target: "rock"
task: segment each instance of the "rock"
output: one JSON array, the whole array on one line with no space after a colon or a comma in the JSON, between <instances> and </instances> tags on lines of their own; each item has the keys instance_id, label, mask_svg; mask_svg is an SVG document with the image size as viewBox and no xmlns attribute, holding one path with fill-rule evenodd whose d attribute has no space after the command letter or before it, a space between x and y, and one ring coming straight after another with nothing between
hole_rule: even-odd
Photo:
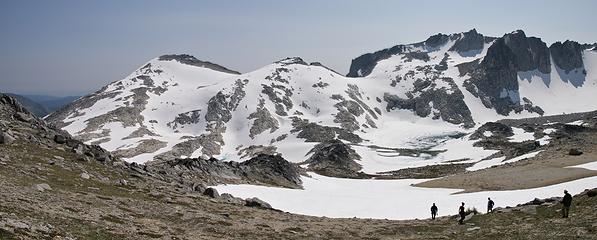
<instances>
[{"instance_id":1,"label":"rock","mask_svg":"<svg viewBox=\"0 0 597 240\"><path fill-rule=\"evenodd\" d=\"M15 138L9 134L10 133L0 131L0 144L9 144L15 141Z\"/></svg>"},{"instance_id":2,"label":"rock","mask_svg":"<svg viewBox=\"0 0 597 240\"><path fill-rule=\"evenodd\" d=\"M53 158L57 160L64 161L65 160L64 157L58 156L53 156Z\"/></svg>"},{"instance_id":3,"label":"rock","mask_svg":"<svg viewBox=\"0 0 597 240\"><path fill-rule=\"evenodd\" d=\"M205 192L206 188L203 184L195 183L193 183L192 190L192 191L199 192Z\"/></svg>"},{"instance_id":4,"label":"rock","mask_svg":"<svg viewBox=\"0 0 597 240\"><path fill-rule=\"evenodd\" d=\"M215 198L219 198L220 196L220 195L216 189L212 188L207 188L203 193L203 195L210 196L208 197Z\"/></svg>"},{"instance_id":5,"label":"rock","mask_svg":"<svg viewBox=\"0 0 597 240\"><path fill-rule=\"evenodd\" d=\"M54 137L54 141L59 144L63 144L66 143L66 138L64 136L60 135L55 135Z\"/></svg>"},{"instance_id":6,"label":"rock","mask_svg":"<svg viewBox=\"0 0 597 240\"><path fill-rule=\"evenodd\" d=\"M595 189L592 189L588 191L587 192L587 196L589 197L593 197L597 196L597 188L593 188Z\"/></svg>"},{"instance_id":7,"label":"rock","mask_svg":"<svg viewBox=\"0 0 597 240\"><path fill-rule=\"evenodd\" d=\"M73 148L73 152L79 155L81 155L85 154L85 150L84 145L80 144L77 145L77 146Z\"/></svg>"},{"instance_id":8,"label":"rock","mask_svg":"<svg viewBox=\"0 0 597 240\"><path fill-rule=\"evenodd\" d=\"M42 192L46 190L52 190L52 189L48 184L42 183L44 184L36 184L32 187L35 189Z\"/></svg>"},{"instance_id":9,"label":"rock","mask_svg":"<svg viewBox=\"0 0 597 240\"><path fill-rule=\"evenodd\" d=\"M570 155L574 156L578 156L583 154L583 152L575 148L571 149L570 149L568 153Z\"/></svg>"},{"instance_id":10,"label":"rock","mask_svg":"<svg viewBox=\"0 0 597 240\"><path fill-rule=\"evenodd\" d=\"M32 120L32 117L29 115L22 112L18 112L14 114L14 118L20 121L24 122L28 122Z\"/></svg>"},{"instance_id":11,"label":"rock","mask_svg":"<svg viewBox=\"0 0 597 240\"><path fill-rule=\"evenodd\" d=\"M127 186L128 185L128 181L124 179L120 179L119 181L118 179L118 184L123 186Z\"/></svg>"},{"instance_id":12,"label":"rock","mask_svg":"<svg viewBox=\"0 0 597 240\"><path fill-rule=\"evenodd\" d=\"M467 231L472 231L479 230L482 228L480 227L476 226L478 227L467 228Z\"/></svg>"},{"instance_id":13,"label":"rock","mask_svg":"<svg viewBox=\"0 0 597 240\"><path fill-rule=\"evenodd\" d=\"M545 201L541 199L535 198L534 200L530 202L530 204L535 205L540 205L544 203L545 203Z\"/></svg>"},{"instance_id":14,"label":"rock","mask_svg":"<svg viewBox=\"0 0 597 240\"><path fill-rule=\"evenodd\" d=\"M527 206L522 206L517 209L521 212L523 212L529 214L533 214L533 215L537 214L537 209L535 205L525 205Z\"/></svg>"},{"instance_id":15,"label":"rock","mask_svg":"<svg viewBox=\"0 0 597 240\"><path fill-rule=\"evenodd\" d=\"M80 177L83 179L88 180L86 179L90 179L90 175L89 174L84 172L85 173L81 173Z\"/></svg>"},{"instance_id":16,"label":"rock","mask_svg":"<svg viewBox=\"0 0 597 240\"><path fill-rule=\"evenodd\" d=\"M221 198L227 202L239 205L241 205L245 204L245 200L244 200L240 198L235 197L232 195L227 193L223 193L222 195L221 193Z\"/></svg>"},{"instance_id":17,"label":"rock","mask_svg":"<svg viewBox=\"0 0 597 240\"><path fill-rule=\"evenodd\" d=\"M10 219L6 219L5 224L7 226L8 226L13 229L18 230L26 230L30 229L30 224L21 221Z\"/></svg>"},{"instance_id":18,"label":"rock","mask_svg":"<svg viewBox=\"0 0 597 240\"><path fill-rule=\"evenodd\" d=\"M310 158L305 161L304 164L308 164L308 170L313 171L325 176L336 177L359 177L359 172L362 168L360 164L355 161L362 159L360 155L348 145L339 140L324 141L314 146L307 154L312 154Z\"/></svg>"},{"instance_id":19,"label":"rock","mask_svg":"<svg viewBox=\"0 0 597 240\"><path fill-rule=\"evenodd\" d=\"M249 198L245 200L245 206L251 207L255 207L268 209L272 209L271 205L264 201L259 199L260 198L252 197L254 198Z\"/></svg>"}]
</instances>

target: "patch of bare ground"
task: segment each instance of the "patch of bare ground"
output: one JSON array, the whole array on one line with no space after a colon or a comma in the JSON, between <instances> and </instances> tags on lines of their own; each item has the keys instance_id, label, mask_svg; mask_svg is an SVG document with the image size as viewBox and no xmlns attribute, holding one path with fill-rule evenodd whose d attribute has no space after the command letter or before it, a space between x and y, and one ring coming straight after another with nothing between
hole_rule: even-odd
<instances>
[{"instance_id":1,"label":"patch of bare ground","mask_svg":"<svg viewBox=\"0 0 597 240\"><path fill-rule=\"evenodd\" d=\"M597 175L597 171L580 168L570 168L573 166L597 161L597 136L594 132L577 133L572 137L561 138L552 140L553 142L546 147L544 151L533 157L516 162L471 172L464 172L420 183L416 185L420 187L441 188L458 188L465 189L465 192L469 192L489 190L505 190L524 189L540 187L556 184ZM569 155L569 149L578 149L584 153L578 156Z\"/></svg>"}]
</instances>

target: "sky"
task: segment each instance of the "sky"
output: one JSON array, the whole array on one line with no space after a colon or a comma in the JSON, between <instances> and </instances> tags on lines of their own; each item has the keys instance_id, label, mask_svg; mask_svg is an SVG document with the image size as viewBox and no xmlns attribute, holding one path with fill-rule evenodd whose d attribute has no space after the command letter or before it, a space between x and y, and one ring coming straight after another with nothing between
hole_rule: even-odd
<instances>
[{"instance_id":1,"label":"sky","mask_svg":"<svg viewBox=\"0 0 597 240\"><path fill-rule=\"evenodd\" d=\"M309 62L317 61L344 74L348 72L351 60L363 54L402 44L419 42L436 33L459 33L475 28L486 36L499 36L521 28L530 36L540 37L549 44L569 39L584 43L597 43L596 13L597 1L583 0L574 1L532 0L479 1L467 0L454 1L312 0L293 1L279 0L224 0L210 1L104 0L100 1L58 0L48 1L0 0L0 92L12 92L24 94L42 94L59 96L88 94L111 82L122 79L151 59L164 54L188 53L201 60L210 61L241 72L249 72L286 57L299 56Z\"/></svg>"}]
</instances>

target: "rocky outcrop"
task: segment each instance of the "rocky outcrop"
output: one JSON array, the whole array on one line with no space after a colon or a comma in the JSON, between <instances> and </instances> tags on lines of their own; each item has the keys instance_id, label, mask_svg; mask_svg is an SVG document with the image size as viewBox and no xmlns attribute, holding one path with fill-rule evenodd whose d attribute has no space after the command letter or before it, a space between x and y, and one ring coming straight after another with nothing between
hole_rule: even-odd
<instances>
[{"instance_id":1,"label":"rocky outcrop","mask_svg":"<svg viewBox=\"0 0 597 240\"><path fill-rule=\"evenodd\" d=\"M325 176L348 178L364 178L369 176L359 171L362 169L361 165L356 162L362 158L348 145L339 140L330 140L317 144L314 148L307 153L312 155L302 164L307 164L307 170L312 171Z\"/></svg>"},{"instance_id":2,"label":"rocky outcrop","mask_svg":"<svg viewBox=\"0 0 597 240\"><path fill-rule=\"evenodd\" d=\"M273 186L279 186L291 188L301 188L302 181L300 175L305 173L300 167L287 161L279 155L271 155L261 154L243 162L224 162L213 158L209 159L199 158L190 158L161 161L161 160L150 162L146 164L145 170L163 178L178 181L185 185L192 185L197 182L212 185L227 183L246 183Z\"/></svg>"},{"instance_id":3,"label":"rocky outcrop","mask_svg":"<svg viewBox=\"0 0 597 240\"><path fill-rule=\"evenodd\" d=\"M295 137L305 139L306 142L320 142L329 141L337 138L348 141L354 143L360 143L362 140L360 136L346 129L337 127L325 126L318 125L317 123L312 123L305 119L301 119L297 117L292 117L292 122L293 128L289 133L298 133Z\"/></svg>"},{"instance_id":4,"label":"rocky outcrop","mask_svg":"<svg viewBox=\"0 0 597 240\"><path fill-rule=\"evenodd\" d=\"M197 59L193 56L185 54L175 54L173 55L163 55L158 58L161 61L169 61L174 60L184 64L200 67L206 68L217 71L234 74L240 74L239 72L231 70L222 66L210 62L204 61L202 61Z\"/></svg>"},{"instance_id":5,"label":"rocky outcrop","mask_svg":"<svg viewBox=\"0 0 597 240\"><path fill-rule=\"evenodd\" d=\"M402 45L397 45L397 46L372 53L368 53L356 58L352 60L349 71L346 77L363 77L369 75L379 61L386 59L394 55L404 52L406 46Z\"/></svg>"},{"instance_id":6,"label":"rocky outcrop","mask_svg":"<svg viewBox=\"0 0 597 240\"><path fill-rule=\"evenodd\" d=\"M572 41L566 41L564 42L557 42L551 45L549 48L554 64L567 73L571 71L579 68L583 68L584 64L583 65L582 53L583 47L579 43Z\"/></svg>"},{"instance_id":7,"label":"rocky outcrop","mask_svg":"<svg viewBox=\"0 0 597 240\"><path fill-rule=\"evenodd\" d=\"M496 122L487 122L477 129L469 138L470 140L474 140L483 138L492 137L497 138L504 138L510 137L514 135L513 131L511 127L505 124ZM486 132L490 133L489 136L486 136Z\"/></svg>"},{"instance_id":8,"label":"rocky outcrop","mask_svg":"<svg viewBox=\"0 0 597 240\"><path fill-rule=\"evenodd\" d=\"M476 28L458 35L452 35L451 38L456 40L453 46L448 50L457 52L463 54L470 51L477 50L482 50L486 40L484 36L476 31Z\"/></svg>"},{"instance_id":9,"label":"rocky outcrop","mask_svg":"<svg viewBox=\"0 0 597 240\"><path fill-rule=\"evenodd\" d=\"M516 67L517 71L529 71L537 69L542 73L547 74L551 72L550 57L550 51L546 44L538 38L532 37L527 37L522 30L518 30L508 34L503 37L506 45L511 49L515 56L516 60Z\"/></svg>"},{"instance_id":10,"label":"rocky outcrop","mask_svg":"<svg viewBox=\"0 0 597 240\"><path fill-rule=\"evenodd\" d=\"M389 111L396 109L408 109L413 111L417 115L421 117L428 117L430 116L434 119L440 119L455 124L462 124L466 127L472 127L475 125L470 111L464 100L464 96L451 78L442 78L441 80L448 84L451 88L437 87L437 83L429 80L417 80L415 83L415 89L406 94L408 98L406 99L387 93L384 95L384 99L387 103L386 110Z\"/></svg>"}]
</instances>

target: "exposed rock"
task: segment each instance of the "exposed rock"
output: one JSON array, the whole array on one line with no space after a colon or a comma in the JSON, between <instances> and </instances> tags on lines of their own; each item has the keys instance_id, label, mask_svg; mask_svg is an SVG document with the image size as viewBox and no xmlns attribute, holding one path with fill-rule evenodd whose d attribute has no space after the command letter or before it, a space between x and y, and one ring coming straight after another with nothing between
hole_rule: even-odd
<instances>
[{"instance_id":1,"label":"exposed rock","mask_svg":"<svg viewBox=\"0 0 597 240\"><path fill-rule=\"evenodd\" d=\"M262 133L268 129L270 129L270 133L275 132L279 127L279 123L264 106L264 100L260 98L260 102L256 112L251 113L248 117L248 119L255 119L249 131L249 136L252 138L261 133Z\"/></svg>"},{"instance_id":2,"label":"exposed rock","mask_svg":"<svg viewBox=\"0 0 597 240\"><path fill-rule=\"evenodd\" d=\"M157 58L161 61L169 61L174 60L184 64L201 67L211 69L217 71L234 74L240 74L239 72L231 70L219 65L210 62L198 60L193 56L185 54L182 54L178 55L164 55Z\"/></svg>"},{"instance_id":3,"label":"exposed rock","mask_svg":"<svg viewBox=\"0 0 597 240\"><path fill-rule=\"evenodd\" d=\"M80 176L81 178L86 180L90 179L90 175L89 174L84 172L85 173L81 173Z\"/></svg>"},{"instance_id":4,"label":"exposed rock","mask_svg":"<svg viewBox=\"0 0 597 240\"><path fill-rule=\"evenodd\" d=\"M397 46L372 53L368 53L356 58L352 60L349 72L346 77L363 77L369 75L379 61L386 59L396 54L404 52L405 46L403 45L397 45Z\"/></svg>"},{"instance_id":5,"label":"exposed rock","mask_svg":"<svg viewBox=\"0 0 597 240\"><path fill-rule=\"evenodd\" d=\"M551 45L549 49L554 62L559 68L563 70L567 73L575 69L582 68L583 66L582 52L583 48L579 43L572 41L566 41L564 42L557 42Z\"/></svg>"},{"instance_id":6,"label":"exposed rock","mask_svg":"<svg viewBox=\"0 0 597 240\"><path fill-rule=\"evenodd\" d=\"M568 155L577 156L581 155L584 153L578 149L574 148L572 149L570 149L568 153Z\"/></svg>"},{"instance_id":7,"label":"exposed rock","mask_svg":"<svg viewBox=\"0 0 597 240\"><path fill-rule=\"evenodd\" d=\"M597 188L592 189L587 191L587 196L592 197L593 197L597 196Z\"/></svg>"},{"instance_id":8,"label":"exposed rock","mask_svg":"<svg viewBox=\"0 0 597 240\"><path fill-rule=\"evenodd\" d=\"M33 188L37 190L42 192L48 190L52 190L52 189L48 184L44 183L40 184L37 184L33 185Z\"/></svg>"},{"instance_id":9,"label":"exposed rock","mask_svg":"<svg viewBox=\"0 0 597 240\"><path fill-rule=\"evenodd\" d=\"M514 135L513 131L511 127L505 124L496 122L487 122L477 129L469 138L471 140L477 140L475 139L485 138L485 132L491 132L491 137L495 137L504 138L510 137Z\"/></svg>"},{"instance_id":10,"label":"exposed rock","mask_svg":"<svg viewBox=\"0 0 597 240\"><path fill-rule=\"evenodd\" d=\"M268 203L264 201L259 199L260 198L252 197L254 198L249 198L245 200L245 206L251 207L255 207L268 209L272 209L272 206Z\"/></svg>"},{"instance_id":11,"label":"exposed rock","mask_svg":"<svg viewBox=\"0 0 597 240\"><path fill-rule=\"evenodd\" d=\"M14 114L14 118L20 121L24 122L28 122L32 120L32 116L30 114L22 112L18 112Z\"/></svg>"},{"instance_id":12,"label":"exposed rock","mask_svg":"<svg viewBox=\"0 0 597 240\"><path fill-rule=\"evenodd\" d=\"M518 30L508 34L503 37L506 45L511 49L516 56L516 66L518 71L529 71L537 69L542 73L546 74L551 72L550 57L549 49L545 43L540 40L542 39L531 37L527 37L522 30Z\"/></svg>"},{"instance_id":13,"label":"exposed rock","mask_svg":"<svg viewBox=\"0 0 597 240\"><path fill-rule=\"evenodd\" d=\"M262 154L241 163L237 162L225 162L215 159L191 158L168 160L161 160L150 162L146 164L146 170L150 172L166 178L185 175L185 182L190 186L198 182L213 185L225 183L246 183L294 188L301 188L301 181L300 176L305 173L301 168L294 164L287 161L278 155L271 155Z\"/></svg>"},{"instance_id":14,"label":"exposed rock","mask_svg":"<svg viewBox=\"0 0 597 240\"><path fill-rule=\"evenodd\" d=\"M321 142L328 141L332 140L336 138L348 141L354 143L359 143L363 140L359 136L346 129L336 127L324 126L319 125L315 123L311 123L305 119L301 119L297 117L292 117L292 121L293 129L289 132L294 133L298 132L297 138L303 138L307 142Z\"/></svg>"},{"instance_id":15,"label":"exposed rock","mask_svg":"<svg viewBox=\"0 0 597 240\"><path fill-rule=\"evenodd\" d=\"M365 177L365 174L358 172L363 168L354 160L359 160L362 158L348 145L339 140L333 140L327 141L318 144L307 153L312 154L310 158L306 160L303 164L308 164L307 170L326 176L335 177L358 178Z\"/></svg>"},{"instance_id":16,"label":"exposed rock","mask_svg":"<svg viewBox=\"0 0 597 240\"><path fill-rule=\"evenodd\" d=\"M273 155L262 154L241 163L241 168L245 169L244 174L247 178L265 183L290 187L300 186L302 183L301 176L304 172L299 166L286 160L279 155Z\"/></svg>"},{"instance_id":17,"label":"exposed rock","mask_svg":"<svg viewBox=\"0 0 597 240\"><path fill-rule=\"evenodd\" d=\"M463 53L474 50L482 50L485 42L485 37L477 32L476 29L473 29L460 35L455 35L458 37L456 41L453 46L448 50L455 51L459 53Z\"/></svg>"},{"instance_id":18,"label":"exposed rock","mask_svg":"<svg viewBox=\"0 0 597 240\"><path fill-rule=\"evenodd\" d=\"M226 193L222 193L221 195L221 199L229 203L240 205L243 205L247 202L241 198L234 197L233 195Z\"/></svg>"},{"instance_id":19,"label":"exposed rock","mask_svg":"<svg viewBox=\"0 0 597 240\"><path fill-rule=\"evenodd\" d=\"M0 144L9 144L15 141L15 138L8 133L6 132L0 131Z\"/></svg>"},{"instance_id":20,"label":"exposed rock","mask_svg":"<svg viewBox=\"0 0 597 240\"><path fill-rule=\"evenodd\" d=\"M208 197L215 198L219 198L220 196L220 195L216 189L212 188L207 188L203 193L203 195L210 196Z\"/></svg>"}]
</instances>

